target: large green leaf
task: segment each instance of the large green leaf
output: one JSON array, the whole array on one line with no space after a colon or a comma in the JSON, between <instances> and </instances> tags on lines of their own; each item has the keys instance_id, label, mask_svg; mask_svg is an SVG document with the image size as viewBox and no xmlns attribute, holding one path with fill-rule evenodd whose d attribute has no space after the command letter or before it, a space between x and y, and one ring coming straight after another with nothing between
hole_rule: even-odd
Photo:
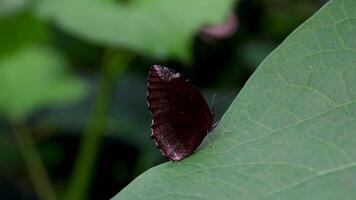
<instances>
[{"instance_id":1,"label":"large green leaf","mask_svg":"<svg viewBox=\"0 0 356 200\"><path fill-rule=\"evenodd\" d=\"M16 12L2 17L0 13L0 56L3 54L8 54L21 48L27 46L41 42L47 39L48 32L46 26L30 13L25 11L23 12Z\"/></svg>"},{"instance_id":2,"label":"large green leaf","mask_svg":"<svg viewBox=\"0 0 356 200\"><path fill-rule=\"evenodd\" d=\"M23 117L25 115L45 106L55 105L70 102L76 100L85 94L84 84L79 80L71 76L65 68L66 67L66 63L62 57L56 52L49 48L34 46L30 46L10 54L0 57L0 113L12 118Z\"/></svg>"},{"instance_id":3,"label":"large green leaf","mask_svg":"<svg viewBox=\"0 0 356 200\"><path fill-rule=\"evenodd\" d=\"M356 199L356 54L356 0L334 0L329 3L288 37L261 65L250 79L224 116L219 125L213 132L212 148L205 146L190 157L180 162L169 162L153 168L141 175L118 194L113 199L155 199L235 199L301 199L305 200L326 199Z\"/></svg>"},{"instance_id":4,"label":"large green leaf","mask_svg":"<svg viewBox=\"0 0 356 200\"><path fill-rule=\"evenodd\" d=\"M157 0L132 0L125 3L115 1L89 0L64 0L60 1L54 0L46 0L39 3L37 9L42 16L52 20L62 28L67 31L88 40L109 46L126 48L146 55L160 57L166 57L170 56L185 59L189 58L191 42L194 35L201 26L217 23L223 21L228 15L234 0L181 0L177 1Z\"/></svg>"}]
</instances>

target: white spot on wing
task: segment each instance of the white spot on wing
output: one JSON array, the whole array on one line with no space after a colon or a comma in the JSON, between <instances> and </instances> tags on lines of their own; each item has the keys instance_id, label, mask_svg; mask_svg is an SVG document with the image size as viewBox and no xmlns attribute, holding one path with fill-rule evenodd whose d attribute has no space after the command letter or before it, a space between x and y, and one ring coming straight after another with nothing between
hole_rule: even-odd
<instances>
[{"instance_id":1,"label":"white spot on wing","mask_svg":"<svg viewBox=\"0 0 356 200\"><path fill-rule=\"evenodd\" d=\"M173 152L169 155L171 155L172 160L177 161L177 160L181 160L183 158L175 152Z\"/></svg>"},{"instance_id":2,"label":"white spot on wing","mask_svg":"<svg viewBox=\"0 0 356 200\"><path fill-rule=\"evenodd\" d=\"M166 156L164 152L160 149L159 148L160 152L164 155L162 156Z\"/></svg>"},{"instance_id":3,"label":"white spot on wing","mask_svg":"<svg viewBox=\"0 0 356 200\"><path fill-rule=\"evenodd\" d=\"M173 79L181 77L181 74L170 69L166 67L157 65L154 65L153 67L159 76L162 80L169 81Z\"/></svg>"}]
</instances>

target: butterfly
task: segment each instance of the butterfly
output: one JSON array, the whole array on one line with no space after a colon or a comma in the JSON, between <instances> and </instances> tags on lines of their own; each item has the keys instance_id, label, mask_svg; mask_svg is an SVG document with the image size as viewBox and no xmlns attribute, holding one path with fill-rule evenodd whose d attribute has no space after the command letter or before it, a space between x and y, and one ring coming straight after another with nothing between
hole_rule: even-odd
<instances>
[{"instance_id":1,"label":"butterfly","mask_svg":"<svg viewBox=\"0 0 356 200\"><path fill-rule=\"evenodd\" d=\"M147 103L152 117L151 130L151 138L155 141L157 148L161 151L164 156L173 161L179 161L192 154L201 143L205 137L211 130L213 126L213 113L209 108L200 91L179 73L166 67L155 65L149 69L147 92Z\"/></svg>"}]
</instances>

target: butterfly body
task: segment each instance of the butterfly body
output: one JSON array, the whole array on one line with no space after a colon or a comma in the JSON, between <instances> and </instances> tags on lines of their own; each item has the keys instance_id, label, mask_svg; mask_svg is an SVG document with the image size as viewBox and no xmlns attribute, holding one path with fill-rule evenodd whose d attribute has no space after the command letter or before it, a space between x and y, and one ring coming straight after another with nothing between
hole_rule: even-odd
<instances>
[{"instance_id":1,"label":"butterfly body","mask_svg":"<svg viewBox=\"0 0 356 200\"><path fill-rule=\"evenodd\" d=\"M152 132L151 136L155 142L157 147L162 153L166 157L171 160L176 161L180 160L192 154L194 151L200 144L211 129L213 122L213 115L203 97L197 88L192 85L188 80L183 78L181 74L168 68L157 65L150 68L148 81L147 98L148 106L152 116L151 132Z\"/></svg>"}]
</instances>

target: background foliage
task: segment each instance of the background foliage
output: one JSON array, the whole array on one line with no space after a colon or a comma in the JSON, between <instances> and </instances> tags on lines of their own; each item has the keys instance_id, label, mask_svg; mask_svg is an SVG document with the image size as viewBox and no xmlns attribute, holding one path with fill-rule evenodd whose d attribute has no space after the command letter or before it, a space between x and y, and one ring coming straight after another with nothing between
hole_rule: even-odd
<instances>
[{"instance_id":1,"label":"background foliage","mask_svg":"<svg viewBox=\"0 0 356 200\"><path fill-rule=\"evenodd\" d=\"M141 173L165 160L155 148L149 137L150 118L145 103L147 70L153 64L162 64L181 71L203 90L207 101L211 101L213 94L217 96L214 106L218 120L259 63L290 33L326 2L320 1L256 1L211 0L205 1L126 0L106 1L5 0L0 3L0 196L10 199L106 199L111 198ZM266 74L253 77L247 86L252 89L246 88L225 117L226 126L234 131L242 127L231 127L231 119L243 119L242 110L247 109L247 105L237 104L246 97L257 109L248 112L253 119L266 120L263 116L275 113L285 113L268 121L262 121L261 133L266 133L268 128L275 129L325 110L339 111L332 108L348 101L342 98L346 95L339 84L329 89L326 80L338 83L341 79L332 79L335 72L328 66L333 66L333 59L352 63L346 55L351 52L342 51L342 42L349 41L348 49L353 49L354 39L350 34L352 22L338 24L341 32L331 31L333 24L323 24L346 18L339 9L333 11L315 18L278 50L265 63L259 74ZM290 91L306 96L298 86L310 72L311 84L317 84L322 96L326 91L325 104L319 102L294 109L314 108L318 104L318 109L309 113L299 112L297 116L288 116ZM222 23L233 11L238 19L237 30L230 38L216 39L203 37L199 30L205 26ZM337 50L336 58L330 54L305 61L303 56L309 56L300 46L289 46L298 43L294 40L302 40L313 53L323 50ZM282 80L267 66L275 66L272 62L277 62L282 76L287 78L289 84L282 85ZM308 62L317 71L299 70L293 71L300 62ZM279 53L289 57L296 54L296 61L290 60L289 68L285 68ZM264 170L286 173L292 169L282 166L272 166ZM274 88L268 95L269 101L261 103L263 91L267 89L260 86ZM192 160L199 159L204 162L207 149L202 149ZM271 107L268 113L260 113L272 102L277 102L282 107ZM308 177L308 170L295 174L296 178ZM256 148L233 151L239 155L243 152L258 151ZM329 121L335 124L348 121L331 117ZM201 179L216 180L209 174L199 174ZM215 138L213 149L219 149L221 138ZM352 71L345 71L344 80L352 79ZM254 166L249 173L262 172L262 167ZM336 166L328 165L323 169L312 166L317 170L331 169ZM307 40L308 36L320 38L317 42ZM215 162L223 163L231 161L223 157ZM284 139L290 141L288 137L269 139L274 142ZM249 125L245 124L246 131L258 134L256 130L248 130ZM263 151L269 143L261 140ZM335 43L322 42L336 38ZM127 195L131 189L126 189L123 195ZM339 159L340 167L346 163ZM335 6L350 9L352 6ZM293 177L283 177L293 182ZM234 109L239 110L239 114L234 114ZM275 182L276 187L283 182ZM261 192L269 189L261 187ZM308 142L296 139L291 141ZM323 58L331 58L322 62ZM157 169L165 168L166 164Z\"/></svg>"}]
</instances>

